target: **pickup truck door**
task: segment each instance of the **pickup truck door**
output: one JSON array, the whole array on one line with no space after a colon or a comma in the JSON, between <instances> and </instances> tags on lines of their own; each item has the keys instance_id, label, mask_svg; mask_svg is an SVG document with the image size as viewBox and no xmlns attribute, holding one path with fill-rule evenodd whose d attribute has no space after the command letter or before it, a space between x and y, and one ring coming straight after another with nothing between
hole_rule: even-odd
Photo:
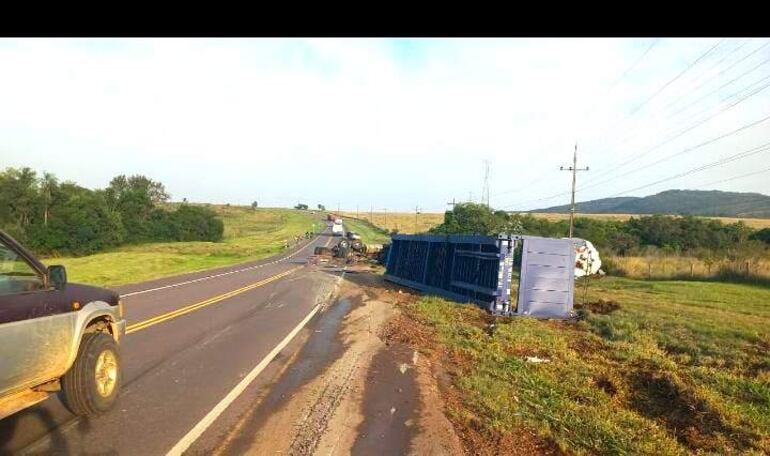
<instances>
[{"instance_id":1,"label":"pickup truck door","mask_svg":"<svg viewBox=\"0 0 770 456\"><path fill-rule=\"evenodd\" d=\"M0 396L37 385L60 376L64 373L74 334L76 315L69 302L63 302L61 291L45 287L41 273L0 238Z\"/></svg>"}]
</instances>

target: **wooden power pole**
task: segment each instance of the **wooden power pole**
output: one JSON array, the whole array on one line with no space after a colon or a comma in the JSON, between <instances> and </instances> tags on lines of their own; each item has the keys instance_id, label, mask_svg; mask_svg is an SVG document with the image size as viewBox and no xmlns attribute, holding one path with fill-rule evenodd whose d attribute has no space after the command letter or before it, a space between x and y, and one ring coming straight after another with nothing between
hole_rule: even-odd
<instances>
[{"instance_id":1,"label":"wooden power pole","mask_svg":"<svg viewBox=\"0 0 770 456\"><path fill-rule=\"evenodd\" d=\"M573 157L573 165L569 167L560 166L560 170L572 171L571 203L570 215L569 234L569 238L573 237L574 224L574 220L576 209L575 199L576 185L576 173L579 171L588 171L590 167L586 166L585 168L577 168L577 143L575 146Z\"/></svg>"}]
</instances>

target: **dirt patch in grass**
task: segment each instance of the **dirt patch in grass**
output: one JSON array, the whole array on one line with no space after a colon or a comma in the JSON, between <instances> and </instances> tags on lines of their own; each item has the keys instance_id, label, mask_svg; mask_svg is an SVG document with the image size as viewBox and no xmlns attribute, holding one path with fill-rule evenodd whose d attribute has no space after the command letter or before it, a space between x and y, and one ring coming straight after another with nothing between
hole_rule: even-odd
<instances>
[{"instance_id":1,"label":"dirt patch in grass","mask_svg":"<svg viewBox=\"0 0 770 456\"><path fill-rule=\"evenodd\" d=\"M612 380L605 376L600 376L594 380L594 382L598 388L599 388L609 395L614 397L617 393L617 389Z\"/></svg>"},{"instance_id":2,"label":"dirt patch in grass","mask_svg":"<svg viewBox=\"0 0 770 456\"><path fill-rule=\"evenodd\" d=\"M490 432L477 416L453 416L452 421L465 447L467 454L484 456L501 455L521 456L538 455L557 455L568 454L563 452L552 442L544 440L533 431L523 428L510 433ZM446 403L454 403L457 407L461 406L456 394L454 400L445 398Z\"/></svg>"},{"instance_id":3,"label":"dirt patch in grass","mask_svg":"<svg viewBox=\"0 0 770 456\"><path fill-rule=\"evenodd\" d=\"M580 304L576 304L575 307L577 309L587 309L593 313L597 314L604 315L610 314L617 310L621 308L620 304L613 300L600 299L596 301L591 301L584 305Z\"/></svg>"},{"instance_id":4,"label":"dirt patch in grass","mask_svg":"<svg viewBox=\"0 0 770 456\"><path fill-rule=\"evenodd\" d=\"M561 452L584 454L707 454L766 453L770 450L767 378L768 310L756 302L767 302L767 293L748 286L646 282L610 278L589 293L583 321L546 321L522 318L493 319L479 309L428 296L402 306L402 315L388 336L412 345L432 359L449 417L468 454L557 454ZM529 362L534 355L549 362Z\"/></svg>"},{"instance_id":5,"label":"dirt patch in grass","mask_svg":"<svg viewBox=\"0 0 770 456\"><path fill-rule=\"evenodd\" d=\"M391 319L382 332L386 344L404 344L418 350L429 359L438 386L447 411L447 415L467 454L480 455L557 455L564 454L554 442L538 435L534 430L524 427L508 432L492 429L484 423L482 418L474 415L468 408L462 393L456 388L455 383L464 373L474 369L474 360L457 350L448 350L438 342L435 328L425 325L414 318L406 315L416 303L410 299L400 304L403 313ZM463 322L482 329L489 335L501 323L501 319L495 319L485 314L473 313L463 313Z\"/></svg>"},{"instance_id":6,"label":"dirt patch in grass","mask_svg":"<svg viewBox=\"0 0 770 456\"><path fill-rule=\"evenodd\" d=\"M631 372L628 377L630 389L630 407L639 413L662 424L674 435L680 443L693 450L718 452L724 448L722 443L729 440L733 447L743 452L752 447L752 436L747 435L742 431L726 424L717 411L674 378L669 373L649 370L637 370Z\"/></svg>"}]
</instances>

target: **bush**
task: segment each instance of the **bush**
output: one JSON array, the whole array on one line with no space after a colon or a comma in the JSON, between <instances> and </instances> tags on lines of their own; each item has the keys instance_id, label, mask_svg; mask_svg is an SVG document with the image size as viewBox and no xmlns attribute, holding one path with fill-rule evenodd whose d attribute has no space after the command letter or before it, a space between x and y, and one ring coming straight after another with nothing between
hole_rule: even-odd
<instances>
[{"instance_id":1,"label":"bush","mask_svg":"<svg viewBox=\"0 0 770 456\"><path fill-rule=\"evenodd\" d=\"M614 276L623 277L627 276L627 271L620 266L612 257L602 257L602 266L601 268L606 274Z\"/></svg>"},{"instance_id":2,"label":"bush","mask_svg":"<svg viewBox=\"0 0 770 456\"><path fill-rule=\"evenodd\" d=\"M224 231L224 225L222 220L217 217L216 213L212 210L207 208L185 205L170 214L170 221L169 226L174 230L172 240L181 241L205 241L216 242L222 240Z\"/></svg>"},{"instance_id":3,"label":"bush","mask_svg":"<svg viewBox=\"0 0 770 456\"><path fill-rule=\"evenodd\" d=\"M27 240L31 248L42 253L53 253L64 252L79 255L91 254L122 243L125 236L125 231L119 214L109 209L102 195L94 192L85 191L71 197L62 205L52 211L51 219L47 226L38 222L29 227L27 231Z\"/></svg>"}]
</instances>

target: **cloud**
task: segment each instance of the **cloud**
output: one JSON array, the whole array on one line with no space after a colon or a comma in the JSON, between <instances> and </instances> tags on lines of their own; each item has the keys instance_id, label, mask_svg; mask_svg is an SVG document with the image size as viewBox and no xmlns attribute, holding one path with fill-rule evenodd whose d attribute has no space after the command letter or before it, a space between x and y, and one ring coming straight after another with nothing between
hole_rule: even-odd
<instances>
[{"instance_id":1,"label":"cloud","mask_svg":"<svg viewBox=\"0 0 770 456\"><path fill-rule=\"evenodd\" d=\"M651 39L507 39L387 40L383 39L195 40L180 39L102 40L32 40L0 41L0 107L0 153L8 166L29 166L92 186L104 186L115 173L142 173L164 182L174 197L200 201L289 205L300 199L312 204L409 209L418 204L427 209L442 210L449 199L481 194L483 158L492 161L492 194L514 188L552 170L552 176L520 192L491 198L499 206L553 194L568 187L569 177L555 170L569 162L574 141L580 141L581 158L598 174L686 125L688 116L718 110L721 98L768 73L763 67L675 117L670 113L769 57L765 49L690 95L688 90L765 42L750 39L739 52L731 53L743 40L728 40L633 116L628 113L715 43L714 39L661 39L637 67L615 86L611 85L650 45ZM767 114L769 93L761 93L638 161L646 163ZM667 165L674 172L767 138L767 129L757 129ZM600 197L657 179L669 170L652 169L599 188L585 196ZM767 192L761 177L727 183L725 187ZM728 169L735 174L751 169L757 162L748 160ZM671 182L671 187L695 183L696 179Z\"/></svg>"}]
</instances>

